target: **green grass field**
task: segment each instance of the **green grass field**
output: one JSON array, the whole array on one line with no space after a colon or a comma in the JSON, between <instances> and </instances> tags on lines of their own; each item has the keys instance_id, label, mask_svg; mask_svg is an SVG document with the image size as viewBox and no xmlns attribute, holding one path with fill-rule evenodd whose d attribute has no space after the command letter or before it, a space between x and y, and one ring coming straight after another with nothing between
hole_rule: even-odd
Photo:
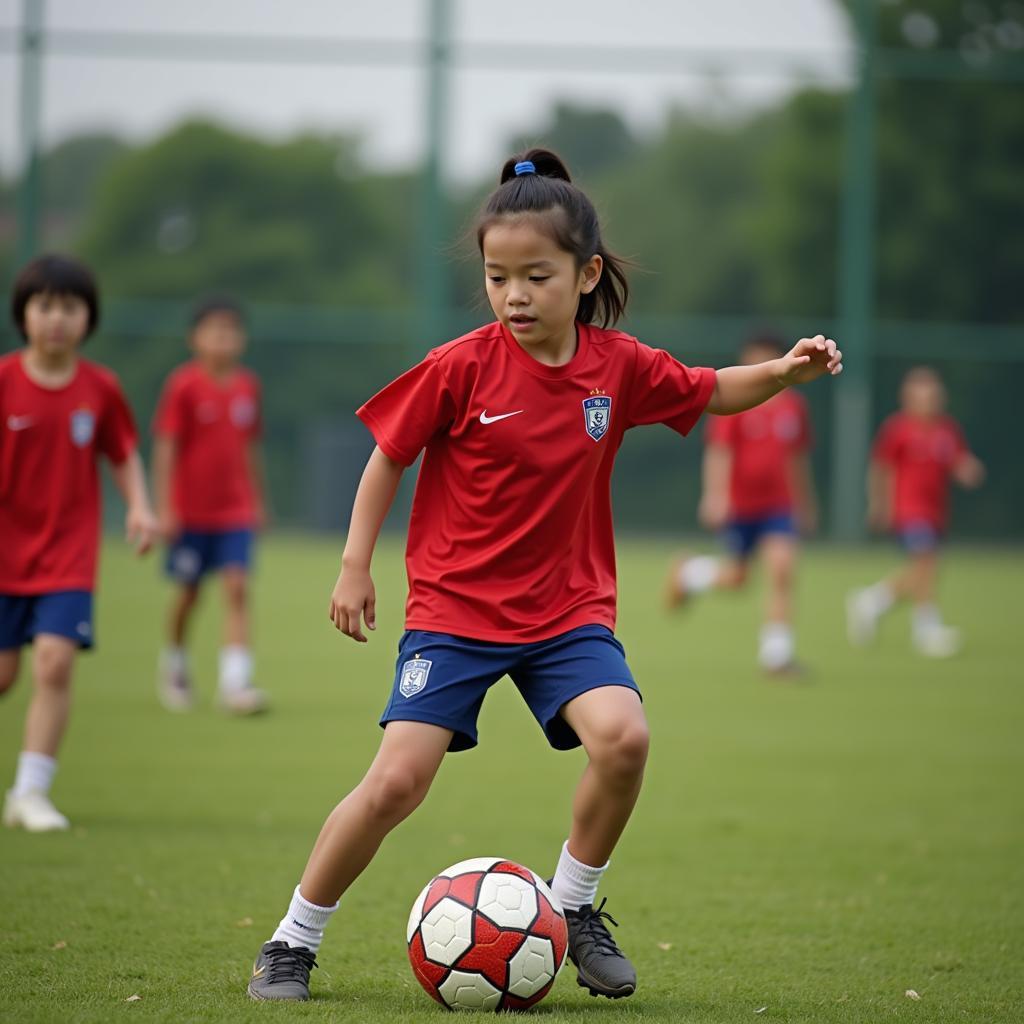
<instances>
[{"instance_id":1,"label":"green grass field","mask_svg":"<svg viewBox=\"0 0 1024 1024\"><path fill-rule=\"evenodd\" d=\"M667 545L622 543L620 634L646 698L654 744L645 791L602 889L641 977L637 996L617 1003L589 998L567 970L534 1015L542 1021L1010 1022L1024 1020L1024 669L1024 556L1018 551L950 554L944 585L947 616L966 630L967 650L949 663L926 663L908 653L906 613L893 614L875 651L851 651L844 641L841 608L846 587L872 579L893 560L889 549L808 552L801 584L800 641L815 680L800 686L767 683L752 668L759 593L718 597L671 619L658 606ZM280 916L323 816L359 777L379 741L376 721L389 685L404 593L398 544L385 544L376 570L381 628L362 648L332 632L325 613L340 545L299 538L265 543L255 584L259 677L276 701L272 714L257 720L227 720L212 708L219 611L214 591L207 594L194 644L203 706L190 716L170 716L154 700L153 670L165 595L155 563L137 564L118 545L107 545L98 617L99 652L79 662L76 705L54 796L75 827L63 836L0 832L0 1018L4 1021L437 1021L443 1014L416 985L405 958L404 926L412 900L434 871L467 856L499 854L549 873L566 830L569 796L582 756L550 753L510 683L495 688L484 709L479 749L450 757L424 807L393 835L331 924L309 1005L252 1005L243 993L251 959ZM11 773L29 689L26 676L0 709L3 772Z\"/></svg>"}]
</instances>

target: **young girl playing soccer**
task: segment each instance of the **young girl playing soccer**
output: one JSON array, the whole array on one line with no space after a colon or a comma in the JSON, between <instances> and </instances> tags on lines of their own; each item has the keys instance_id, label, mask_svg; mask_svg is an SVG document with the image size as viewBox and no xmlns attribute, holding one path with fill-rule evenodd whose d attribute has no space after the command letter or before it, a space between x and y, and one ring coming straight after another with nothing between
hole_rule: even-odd
<instances>
[{"instance_id":1,"label":"young girl playing soccer","mask_svg":"<svg viewBox=\"0 0 1024 1024\"><path fill-rule=\"evenodd\" d=\"M377 442L360 483L329 613L337 628L360 643L375 626L375 591L369 568L376 538L404 470L424 451L409 525L407 614L379 752L363 779L328 816L280 926L256 959L248 989L254 999L307 999L310 967L339 899L371 860L385 836L421 803L446 753L475 746L477 717L487 689L508 673L555 749L583 746L589 759L573 798L571 830L559 857L551 887L568 915L569 952L584 987L612 998L634 993L636 973L604 925L609 916L594 906L598 884L637 799L647 754L648 732L638 690L615 635L615 562L609 485L614 457L628 427L661 422L686 435L705 408L720 414L738 412L766 400L787 386L841 370L840 353L824 336L802 340L784 357L758 365L720 370L687 368L668 355L608 327L624 312L628 291L622 263L603 245L595 209L554 154L535 149L507 163L476 225L487 295L497 321L436 349L357 411Z\"/></svg>"},{"instance_id":2,"label":"young girl playing soccer","mask_svg":"<svg viewBox=\"0 0 1024 1024\"><path fill-rule=\"evenodd\" d=\"M15 781L4 802L3 824L38 832L68 829L68 819L54 807L49 795L70 710L72 672L77 651L93 647L92 605L100 527L99 457L110 460L114 479L127 504L126 531L140 553L150 546L157 530L146 491L133 418L115 375L79 356L79 348L98 323L99 303L94 277L85 266L65 256L39 257L22 270L14 283L11 306L12 318L25 343L23 349L0 357L0 695L12 686L18 674L22 646L31 643L34 684Z\"/></svg>"},{"instance_id":3,"label":"young girl playing soccer","mask_svg":"<svg viewBox=\"0 0 1024 1024\"><path fill-rule=\"evenodd\" d=\"M906 599L913 603L911 640L917 652L927 657L944 658L956 654L961 645L960 631L943 623L936 599L940 543L947 524L950 480L970 489L979 486L985 477L984 465L970 452L959 424L945 413L946 393L942 380L932 367L922 366L911 369L902 380L900 410L885 419L875 440L868 477L868 521L873 528L892 531L900 540L908 557L901 571L868 587L852 592L847 599L848 636L852 644L863 646L874 641L880 621L895 604Z\"/></svg>"},{"instance_id":4,"label":"young girl playing soccer","mask_svg":"<svg viewBox=\"0 0 1024 1024\"><path fill-rule=\"evenodd\" d=\"M758 660L763 671L775 676L802 675L803 667L796 659L792 612L799 534L814 531L817 519L817 504L810 463L811 430L806 402L796 390L786 390L761 405L735 416L712 419L708 424L703 465L703 490L698 513L702 524L720 532L729 554L721 559L708 555L678 558L670 568L665 597L670 608L680 606L700 594L715 589L736 590L746 585L752 556L760 549L767 576L765 612L759 640ZM755 335L742 347L741 362L755 364L784 355L787 347L772 335Z\"/></svg>"}]
</instances>

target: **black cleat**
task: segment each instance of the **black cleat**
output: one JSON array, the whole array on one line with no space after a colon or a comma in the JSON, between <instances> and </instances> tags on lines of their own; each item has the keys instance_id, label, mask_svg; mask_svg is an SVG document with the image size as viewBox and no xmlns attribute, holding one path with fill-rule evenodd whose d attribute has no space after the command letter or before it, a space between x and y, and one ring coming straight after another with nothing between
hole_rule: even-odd
<instances>
[{"instance_id":1,"label":"black cleat","mask_svg":"<svg viewBox=\"0 0 1024 1024\"><path fill-rule=\"evenodd\" d=\"M254 964L247 991L252 999L260 1001L280 1000L305 1001L310 998L309 985L310 970L317 966L315 954L305 947L292 947L282 941L268 941L263 946Z\"/></svg>"},{"instance_id":2,"label":"black cleat","mask_svg":"<svg viewBox=\"0 0 1024 1024\"><path fill-rule=\"evenodd\" d=\"M565 915L568 927L568 954L578 971L578 985L589 990L592 996L602 995L614 999L630 996L635 992L637 984L635 968L618 947L604 922L618 923L604 909L606 899L596 909L590 904L582 906L578 911L565 910Z\"/></svg>"}]
</instances>

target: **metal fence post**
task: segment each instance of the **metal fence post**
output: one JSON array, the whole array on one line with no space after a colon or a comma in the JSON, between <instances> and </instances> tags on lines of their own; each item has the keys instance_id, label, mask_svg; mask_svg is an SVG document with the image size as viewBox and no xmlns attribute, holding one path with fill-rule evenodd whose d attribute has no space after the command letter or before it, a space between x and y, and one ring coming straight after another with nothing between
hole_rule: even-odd
<instances>
[{"instance_id":1,"label":"metal fence post","mask_svg":"<svg viewBox=\"0 0 1024 1024\"><path fill-rule=\"evenodd\" d=\"M447 136L447 119L449 107L451 8L450 0L429 0L429 18L425 75L425 147L420 195L418 264L416 268L418 309L413 325L413 348L418 358L424 347L440 344L445 338L449 298L445 252L447 224L446 197L443 178L443 159Z\"/></svg>"},{"instance_id":2,"label":"metal fence post","mask_svg":"<svg viewBox=\"0 0 1024 1024\"><path fill-rule=\"evenodd\" d=\"M41 96L41 74L44 10L44 0L23 0L23 16L19 43L20 57L19 131L21 158L21 179L18 192L17 209L16 264L22 266L37 254L39 243L40 195L40 166L39 151Z\"/></svg>"},{"instance_id":3,"label":"metal fence post","mask_svg":"<svg viewBox=\"0 0 1024 1024\"><path fill-rule=\"evenodd\" d=\"M854 13L857 38L857 81L848 101L841 205L838 298L838 341L844 353L844 372L837 382L832 424L831 523L833 537L851 542L864 537L864 488L871 423L871 386L874 259L876 93L875 72L877 41L876 0L855 0Z\"/></svg>"}]
</instances>

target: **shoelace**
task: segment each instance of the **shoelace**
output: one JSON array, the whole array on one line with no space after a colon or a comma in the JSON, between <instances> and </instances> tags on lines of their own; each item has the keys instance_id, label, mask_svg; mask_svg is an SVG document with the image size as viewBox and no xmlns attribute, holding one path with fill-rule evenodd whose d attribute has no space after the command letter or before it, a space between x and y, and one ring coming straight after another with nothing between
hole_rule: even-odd
<instances>
[{"instance_id":1,"label":"shoelace","mask_svg":"<svg viewBox=\"0 0 1024 1024\"><path fill-rule=\"evenodd\" d=\"M606 920L617 927L619 923L604 909L607 899L605 897L597 908L590 908L589 912L582 914L579 919L578 931L580 938L592 943L598 951L623 958L625 956L618 947L604 922Z\"/></svg>"},{"instance_id":2,"label":"shoelace","mask_svg":"<svg viewBox=\"0 0 1024 1024\"><path fill-rule=\"evenodd\" d=\"M285 946L268 949L263 953L268 963L268 980L272 982L296 980L303 982L307 981L311 969L317 966L315 955L307 949Z\"/></svg>"}]
</instances>

